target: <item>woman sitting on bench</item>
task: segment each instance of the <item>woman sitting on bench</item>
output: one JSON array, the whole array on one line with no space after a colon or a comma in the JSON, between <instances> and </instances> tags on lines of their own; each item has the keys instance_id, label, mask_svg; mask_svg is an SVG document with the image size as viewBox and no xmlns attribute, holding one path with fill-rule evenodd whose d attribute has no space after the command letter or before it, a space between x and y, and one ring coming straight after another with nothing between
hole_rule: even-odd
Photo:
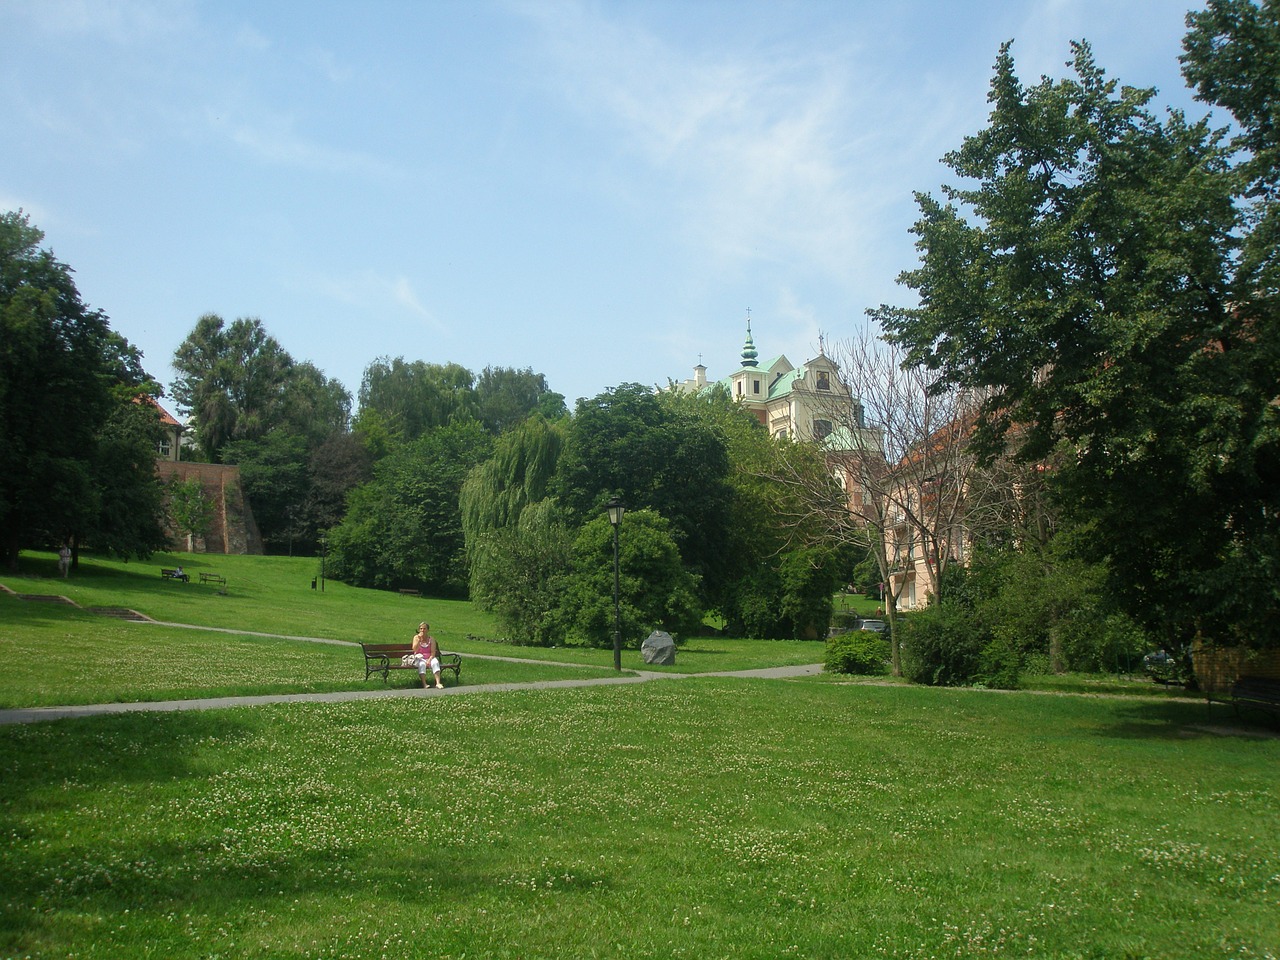
<instances>
[{"instance_id":1,"label":"woman sitting on bench","mask_svg":"<svg viewBox=\"0 0 1280 960\"><path fill-rule=\"evenodd\" d=\"M444 688L441 678L440 652L437 642L429 633L429 626L428 622L422 622L413 639L412 647L423 688L428 688L426 677L426 672L429 667L434 676L435 688L440 689Z\"/></svg>"}]
</instances>

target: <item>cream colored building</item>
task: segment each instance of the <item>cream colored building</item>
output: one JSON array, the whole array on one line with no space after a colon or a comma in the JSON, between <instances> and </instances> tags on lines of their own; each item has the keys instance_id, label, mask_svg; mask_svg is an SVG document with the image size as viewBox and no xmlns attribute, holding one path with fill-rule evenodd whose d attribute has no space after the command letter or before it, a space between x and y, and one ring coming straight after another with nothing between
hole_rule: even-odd
<instances>
[{"instance_id":1,"label":"cream colored building","mask_svg":"<svg viewBox=\"0 0 1280 960\"><path fill-rule=\"evenodd\" d=\"M821 444L834 476L849 495L851 510L861 512L865 492L855 472L868 460L883 462L882 431L865 423L861 404L843 381L837 366L820 347L818 355L797 367L783 355L761 362L752 335L749 316L739 369L715 382L707 380L707 368L701 363L694 367L694 378L671 385L673 390L697 393L720 386L754 415L773 437Z\"/></svg>"}]
</instances>

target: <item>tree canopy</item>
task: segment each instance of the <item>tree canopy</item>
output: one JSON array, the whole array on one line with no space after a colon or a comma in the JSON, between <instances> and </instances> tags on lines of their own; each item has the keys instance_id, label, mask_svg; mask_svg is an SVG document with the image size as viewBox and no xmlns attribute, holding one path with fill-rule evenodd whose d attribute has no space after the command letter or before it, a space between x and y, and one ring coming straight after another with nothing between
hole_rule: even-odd
<instances>
[{"instance_id":1,"label":"tree canopy","mask_svg":"<svg viewBox=\"0 0 1280 960\"><path fill-rule=\"evenodd\" d=\"M106 315L83 304L68 267L40 245L45 237L21 211L0 213L0 463L0 547L9 568L16 568L20 548L93 538L97 544L125 556L146 555L158 545L160 488L153 469L158 416L154 408L133 403L140 394L159 392L141 369L141 355L122 337L110 331Z\"/></svg>"},{"instance_id":2,"label":"tree canopy","mask_svg":"<svg viewBox=\"0 0 1280 960\"><path fill-rule=\"evenodd\" d=\"M178 374L172 390L181 411L190 413L196 442L211 462L223 462L224 448L233 441L259 441L270 431L280 429L303 436L310 447L336 431L346 430L352 398L339 381L327 378L309 362L297 363L257 318L239 318L228 325L218 314L204 314L176 351L172 363Z\"/></svg>"},{"instance_id":3,"label":"tree canopy","mask_svg":"<svg viewBox=\"0 0 1280 960\"><path fill-rule=\"evenodd\" d=\"M1123 87L1105 75L1086 44L1076 44L1069 79L1021 85L1009 45L1001 49L991 87L989 125L944 159L966 185L944 187L946 203L919 193L921 216L914 227L922 264L900 278L919 295L918 308L882 307L872 313L913 363L938 371L940 388L959 388L983 399L976 440L988 457L1009 449L1025 460L1043 459L1063 443L1071 450L1053 481L1068 516L1098 532L1085 548L1111 571L1110 589L1147 625L1183 642L1198 632L1213 640L1272 643L1280 639L1276 560L1280 491L1276 397L1280 394L1273 288L1256 288L1267 271L1251 267L1247 253L1265 220L1243 200L1242 178L1259 183L1257 170L1233 165L1231 147L1205 121L1192 123L1176 110L1159 117L1150 109L1154 91ZM1188 42L1188 71L1215 75L1217 43ZM1210 14L1249 13L1274 26L1276 6L1215 2ZM1252 55L1275 59L1275 45Z\"/></svg>"}]
</instances>

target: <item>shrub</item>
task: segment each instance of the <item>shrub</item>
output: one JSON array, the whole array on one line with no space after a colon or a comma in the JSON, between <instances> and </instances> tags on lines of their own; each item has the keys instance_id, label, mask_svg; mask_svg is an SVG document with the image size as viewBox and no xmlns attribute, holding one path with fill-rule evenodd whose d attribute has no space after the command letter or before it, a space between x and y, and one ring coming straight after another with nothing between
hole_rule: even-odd
<instances>
[{"instance_id":1,"label":"shrub","mask_svg":"<svg viewBox=\"0 0 1280 960\"><path fill-rule=\"evenodd\" d=\"M982 675L984 650L991 639L965 608L946 603L927 607L899 623L901 634L901 663L904 676L915 683L946 686L969 684Z\"/></svg>"},{"instance_id":2,"label":"shrub","mask_svg":"<svg viewBox=\"0 0 1280 960\"><path fill-rule=\"evenodd\" d=\"M850 674L872 675L885 673L890 653L889 641L881 634L870 631L857 631L831 638L827 641L824 669L828 672Z\"/></svg>"}]
</instances>

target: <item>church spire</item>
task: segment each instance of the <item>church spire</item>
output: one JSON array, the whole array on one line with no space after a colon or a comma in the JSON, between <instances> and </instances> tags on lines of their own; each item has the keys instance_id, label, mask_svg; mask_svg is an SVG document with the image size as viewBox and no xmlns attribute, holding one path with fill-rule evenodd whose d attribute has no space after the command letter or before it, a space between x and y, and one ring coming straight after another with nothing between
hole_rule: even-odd
<instances>
[{"instance_id":1,"label":"church spire","mask_svg":"<svg viewBox=\"0 0 1280 960\"><path fill-rule=\"evenodd\" d=\"M748 307L747 314L747 331L742 353L742 367L754 367L758 366L758 353L755 348L751 331L751 323L750 310Z\"/></svg>"}]
</instances>

